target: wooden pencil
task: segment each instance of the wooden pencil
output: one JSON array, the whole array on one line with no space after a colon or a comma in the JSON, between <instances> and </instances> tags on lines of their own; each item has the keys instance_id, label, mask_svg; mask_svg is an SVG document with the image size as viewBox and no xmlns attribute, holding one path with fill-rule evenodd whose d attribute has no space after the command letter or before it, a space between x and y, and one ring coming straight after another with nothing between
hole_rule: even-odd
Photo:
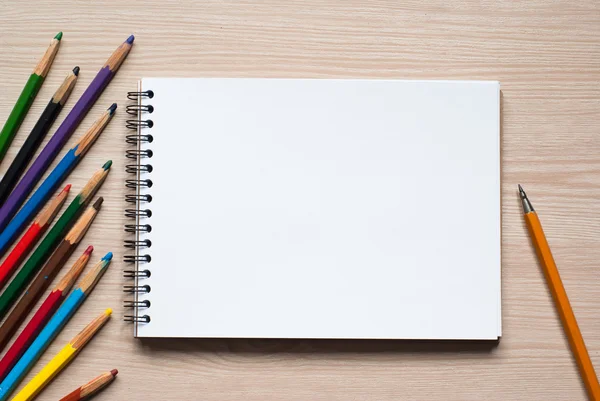
<instances>
[{"instance_id":1,"label":"wooden pencil","mask_svg":"<svg viewBox=\"0 0 600 401\"><path fill-rule=\"evenodd\" d=\"M35 68L28 80L8 118L0 132L0 162L2 161L18 129L23 121L35 98L44 81L58 51L63 32L59 32L53 39L42 58Z\"/></svg>"},{"instance_id":2,"label":"wooden pencil","mask_svg":"<svg viewBox=\"0 0 600 401\"><path fill-rule=\"evenodd\" d=\"M87 399L98 393L112 383L116 377L118 373L118 369L114 369L109 372L107 372L95 378L91 381L75 390L59 400L60 401L79 401Z\"/></svg>"},{"instance_id":3,"label":"wooden pencil","mask_svg":"<svg viewBox=\"0 0 600 401\"><path fill-rule=\"evenodd\" d=\"M600 385L582 335L578 325L557 267L553 257L538 216L521 185L518 187L526 223L533 244L561 321L573 355L579 369L580 375L590 400L600 401Z\"/></svg>"},{"instance_id":4,"label":"wooden pencil","mask_svg":"<svg viewBox=\"0 0 600 401\"><path fill-rule=\"evenodd\" d=\"M72 254L88 230L100 209L104 198L100 197L85 211L59 245L47 262L27 289L24 294L14 307L10 314L12 319L21 322L30 311L51 283ZM12 314L17 316L12 318Z\"/></svg>"},{"instance_id":5,"label":"wooden pencil","mask_svg":"<svg viewBox=\"0 0 600 401\"><path fill-rule=\"evenodd\" d=\"M4 379L10 370L30 345L62 303L73 285L85 267L94 248L90 245L86 250L77 260L42 304L6 353L0 362L0 382ZM26 315L12 312L0 328L0 344L3 349L20 325Z\"/></svg>"},{"instance_id":6,"label":"wooden pencil","mask_svg":"<svg viewBox=\"0 0 600 401\"><path fill-rule=\"evenodd\" d=\"M112 309L108 309L90 323L63 348L34 378L30 380L16 396L11 400L16 401L29 401L34 399L55 376L59 374L64 367L79 354L84 347L105 324L112 313ZM47 347L49 342L44 339L40 335L19 361L0 385L0 401L5 401ZM35 347L40 339L40 345L45 344L45 346Z\"/></svg>"},{"instance_id":7,"label":"wooden pencil","mask_svg":"<svg viewBox=\"0 0 600 401\"><path fill-rule=\"evenodd\" d=\"M80 192L73 200L56 223L49 231L42 241L5 290L0 296L0 320L4 317L6 313L37 272L41 269L45 261L50 255L78 218L93 197L104 182L111 168L112 161L108 160L101 169L95 172Z\"/></svg>"},{"instance_id":8,"label":"wooden pencil","mask_svg":"<svg viewBox=\"0 0 600 401\"><path fill-rule=\"evenodd\" d=\"M58 195L38 216L5 260L0 266L0 289L3 288L14 272L33 247L49 227L64 203L72 185L68 184ZM3 348L0 345L0 350Z\"/></svg>"},{"instance_id":9,"label":"wooden pencil","mask_svg":"<svg viewBox=\"0 0 600 401\"><path fill-rule=\"evenodd\" d=\"M73 148L69 150L63 158L35 192L0 234L0 258L22 231L25 226L43 205L61 183L78 164L105 128L112 118L117 107L116 102L110 106L80 139Z\"/></svg>"},{"instance_id":10,"label":"wooden pencil","mask_svg":"<svg viewBox=\"0 0 600 401\"><path fill-rule=\"evenodd\" d=\"M65 79L45 108L31 132L6 172L0 182L0 205L2 205L11 192L41 143L62 109L74 87L79 73L79 67L75 67L69 75Z\"/></svg>"},{"instance_id":11,"label":"wooden pencil","mask_svg":"<svg viewBox=\"0 0 600 401\"><path fill-rule=\"evenodd\" d=\"M82 95L50 140L16 186L0 209L0 230L4 229L30 193L74 131L114 76L132 48L134 38L132 34L123 44L116 49Z\"/></svg>"}]
</instances>

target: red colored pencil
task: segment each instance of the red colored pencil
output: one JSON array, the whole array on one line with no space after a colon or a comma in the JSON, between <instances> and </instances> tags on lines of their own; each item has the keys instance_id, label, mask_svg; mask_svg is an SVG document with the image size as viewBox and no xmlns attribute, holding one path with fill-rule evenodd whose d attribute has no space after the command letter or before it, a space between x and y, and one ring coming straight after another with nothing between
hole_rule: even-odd
<instances>
[{"instance_id":1,"label":"red colored pencil","mask_svg":"<svg viewBox=\"0 0 600 401\"><path fill-rule=\"evenodd\" d=\"M99 376L88 383L78 388L64 397L58 401L79 401L90 398L108 386L115 378L118 373L118 369L114 369L109 372L102 374L104 375Z\"/></svg>"},{"instance_id":2,"label":"red colored pencil","mask_svg":"<svg viewBox=\"0 0 600 401\"><path fill-rule=\"evenodd\" d=\"M72 185L68 184L58 195L38 216L26 232L18 243L0 266L0 290L4 287L16 269L45 232L49 227L65 201Z\"/></svg>"},{"instance_id":3,"label":"red colored pencil","mask_svg":"<svg viewBox=\"0 0 600 401\"><path fill-rule=\"evenodd\" d=\"M93 250L93 246L89 246L73 265L61 280L53 291L51 292L10 348L0 362L0 381L2 381L18 361L44 327L48 321L56 311L85 267ZM11 315L7 320L0 328L0 337L1 347L3 348L17 329L19 325L14 322L10 322Z\"/></svg>"}]
</instances>

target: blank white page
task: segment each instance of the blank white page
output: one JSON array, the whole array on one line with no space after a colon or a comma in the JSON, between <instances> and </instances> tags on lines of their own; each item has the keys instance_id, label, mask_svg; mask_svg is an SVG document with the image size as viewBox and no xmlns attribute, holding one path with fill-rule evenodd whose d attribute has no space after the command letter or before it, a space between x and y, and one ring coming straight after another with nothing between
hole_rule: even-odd
<instances>
[{"instance_id":1,"label":"blank white page","mask_svg":"<svg viewBox=\"0 0 600 401\"><path fill-rule=\"evenodd\" d=\"M150 269L152 276L137 283L151 286L151 292L138 298L151 300L151 307L139 311L152 319L135 327L138 337L337 338L368 339L496 339L501 335L500 300L500 215L499 82L468 81L334 80L316 79L176 79L154 78L141 80L141 90L152 90L155 97L141 101L155 109L140 118L153 120L153 127L140 130L155 139L141 148L152 149L153 157L141 160L154 168L139 178L152 180L153 186L140 192L152 195L152 203L139 205L152 211L152 217L140 219L140 224L150 224L153 230L139 239L150 239L153 246L141 252L151 255L151 262L139 264L138 269Z\"/></svg>"}]
</instances>

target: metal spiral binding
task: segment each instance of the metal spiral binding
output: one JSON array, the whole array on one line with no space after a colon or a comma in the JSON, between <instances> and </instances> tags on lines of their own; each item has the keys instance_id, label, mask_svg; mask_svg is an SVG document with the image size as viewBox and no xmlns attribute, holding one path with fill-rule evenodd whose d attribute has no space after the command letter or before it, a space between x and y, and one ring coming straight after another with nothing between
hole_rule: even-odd
<instances>
[{"instance_id":1,"label":"metal spiral binding","mask_svg":"<svg viewBox=\"0 0 600 401\"><path fill-rule=\"evenodd\" d=\"M126 150L126 157L136 163L126 165L126 172L132 175L132 179L127 179L125 185L134 192L125 195L125 201L136 206L125 210L125 217L133 220L133 224L126 224L123 230L134 235L134 239L127 239L124 243L125 248L131 250L134 254L124 255L124 262L133 265L134 269L124 271L124 277L133 280L133 284L123 286L124 292L131 294L135 298L124 302L124 307L133 310L133 314L126 314L123 320L134 323L149 323L151 319L148 313L151 303L148 299L138 300L138 295L151 293L151 286L143 282L150 277L152 272L147 268L140 267L152 260L150 253L152 245L151 239L140 239L140 234L150 233L153 227L147 222L152 216L152 211L148 207L152 200L152 196L148 194L142 194L139 190L151 188L154 182L145 176L152 173L153 169L152 165L141 160L152 158L153 152L149 149L142 149L141 145L154 142L153 136L144 132L155 124L150 117L155 108L149 104L142 104L142 101L154 98L154 91L149 91L128 92L127 97L136 103L126 107L126 112L135 118L126 120L126 127L136 132L126 136L126 143L132 146L132 149Z\"/></svg>"}]
</instances>

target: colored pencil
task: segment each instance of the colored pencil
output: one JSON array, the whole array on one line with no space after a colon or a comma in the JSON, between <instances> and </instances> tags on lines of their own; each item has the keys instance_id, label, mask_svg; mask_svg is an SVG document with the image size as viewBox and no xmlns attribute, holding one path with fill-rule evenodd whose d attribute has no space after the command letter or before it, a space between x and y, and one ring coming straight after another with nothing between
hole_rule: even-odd
<instances>
[{"instance_id":1,"label":"colored pencil","mask_svg":"<svg viewBox=\"0 0 600 401\"><path fill-rule=\"evenodd\" d=\"M95 218L100 209L103 199L101 196L85 211L62 241L47 262L34 279L14 308L11 314L18 313L21 321L33 307L54 279L59 271L70 257L79 243L85 235Z\"/></svg>"},{"instance_id":2,"label":"colored pencil","mask_svg":"<svg viewBox=\"0 0 600 401\"><path fill-rule=\"evenodd\" d=\"M0 382L6 375L29 346L58 308L85 267L94 248L90 245L86 250L77 260L52 292L48 296L21 333L9 349L0 362ZM24 313L20 313L13 310L4 323L0 328L0 338L2 349L7 344L19 327L28 312Z\"/></svg>"},{"instance_id":3,"label":"colored pencil","mask_svg":"<svg viewBox=\"0 0 600 401\"><path fill-rule=\"evenodd\" d=\"M98 393L112 383L116 377L118 373L118 369L114 369L109 372L103 374L97 377L88 383L78 388L64 397L58 401L79 401L87 399Z\"/></svg>"},{"instance_id":4,"label":"colored pencil","mask_svg":"<svg viewBox=\"0 0 600 401\"><path fill-rule=\"evenodd\" d=\"M0 230L3 230L20 207L64 145L113 77L131 49L134 39L133 34L113 53L83 94L52 137L12 192L0 209Z\"/></svg>"},{"instance_id":5,"label":"colored pencil","mask_svg":"<svg viewBox=\"0 0 600 401\"><path fill-rule=\"evenodd\" d=\"M565 289L538 216L521 185L518 187L528 231L544 274L572 352L578 366L581 378L584 383L588 396L590 400L600 400L600 385L582 335L579 328Z\"/></svg>"},{"instance_id":6,"label":"colored pencil","mask_svg":"<svg viewBox=\"0 0 600 401\"><path fill-rule=\"evenodd\" d=\"M64 367L79 354L83 348L104 325L108 320L112 313L112 309L108 309L90 323L65 346L34 378L30 380L16 396L11 400L16 401L26 401L33 400L54 377L59 374ZM49 339L42 338L42 332L11 371L4 381L0 384L0 401L6 401L11 393L30 369L50 343Z\"/></svg>"},{"instance_id":7,"label":"colored pencil","mask_svg":"<svg viewBox=\"0 0 600 401\"><path fill-rule=\"evenodd\" d=\"M56 223L50 230L30 257L13 279L6 289L0 296L0 320L4 317L9 308L10 308L34 276L42 267L46 260L54 250L61 240L76 221L97 191L104 182L112 164L112 161L108 161L94 174L81 191L74 199Z\"/></svg>"},{"instance_id":8,"label":"colored pencil","mask_svg":"<svg viewBox=\"0 0 600 401\"><path fill-rule=\"evenodd\" d=\"M3 288L16 269L41 237L49 227L64 203L72 185L68 184L58 195L38 216L5 260L0 266L0 289Z\"/></svg>"},{"instance_id":9,"label":"colored pencil","mask_svg":"<svg viewBox=\"0 0 600 401\"><path fill-rule=\"evenodd\" d=\"M75 67L71 73L67 76L46 107L29 135L5 174L0 182L0 205L2 205L11 192L33 156L59 114L72 91L76 83L79 71L79 67Z\"/></svg>"},{"instance_id":10,"label":"colored pencil","mask_svg":"<svg viewBox=\"0 0 600 401\"><path fill-rule=\"evenodd\" d=\"M59 32L53 39L50 44L44 55L30 76L16 103L2 129L0 132L0 162L2 161L14 137L25 117L38 92L41 87L59 49L60 41L62 37L62 32Z\"/></svg>"},{"instance_id":11,"label":"colored pencil","mask_svg":"<svg viewBox=\"0 0 600 401\"><path fill-rule=\"evenodd\" d=\"M113 103L92 126L68 152L20 210L0 234L0 257L9 248L21 232L25 226L44 204L49 197L69 174L79 163L111 120L117 107L116 103Z\"/></svg>"}]
</instances>

